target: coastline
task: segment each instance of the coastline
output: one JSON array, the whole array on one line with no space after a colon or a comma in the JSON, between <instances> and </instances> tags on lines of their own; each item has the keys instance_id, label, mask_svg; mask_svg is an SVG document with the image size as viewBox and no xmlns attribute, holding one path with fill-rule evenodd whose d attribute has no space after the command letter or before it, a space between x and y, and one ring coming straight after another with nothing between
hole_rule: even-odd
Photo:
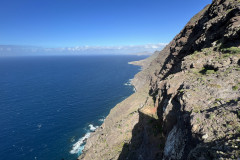
<instances>
[{"instance_id":1,"label":"coastline","mask_svg":"<svg viewBox=\"0 0 240 160\"><path fill-rule=\"evenodd\" d=\"M79 139L72 145L72 150L71 148L70 154L78 154L79 157L81 155L86 143L87 139L90 137L91 133L95 132L95 130L100 126L94 126L93 124L89 124L85 134L84 135L84 136ZM99 122L101 120L103 123L105 119L100 119L99 118Z\"/></svg>"},{"instance_id":2,"label":"coastline","mask_svg":"<svg viewBox=\"0 0 240 160\"><path fill-rule=\"evenodd\" d=\"M82 137L74 143L71 151L69 152L72 154L78 154L79 157L81 157L85 154L86 150L86 145L88 141L90 141L89 139L99 132L103 129L103 126L105 126L105 122L106 120L109 116L111 112L114 108L122 103L129 97L136 93L136 88L133 82L133 79L134 81L136 73L133 78L128 80L129 81L123 84L123 85L127 86L131 86L133 90L133 94L127 97L121 102L120 102L114 106L106 117L102 120L102 124L98 126L93 126L91 123L88 130L83 137ZM132 61L127 63L130 65L140 66L141 67L139 72L137 74L140 72L141 72L143 65L137 65L134 63L131 62L139 62L137 61ZM144 58L143 60L139 60L141 61L145 60Z\"/></svg>"},{"instance_id":3,"label":"coastline","mask_svg":"<svg viewBox=\"0 0 240 160\"><path fill-rule=\"evenodd\" d=\"M137 75L143 71L139 71L134 77L127 85L131 85L135 92L111 109L105 120L102 125L97 128L90 136L87 141L82 154L77 159L101 159L101 153L105 152L99 152L99 157L93 157L86 155L86 152L96 152L95 147L99 145L104 145L101 150L109 150L114 147L115 152L110 154L110 157L114 156L118 156L118 154L121 150L124 144L123 142L128 142L132 139L131 131L137 123L139 118L139 109L143 107L146 103L149 97L148 92L148 87L147 85L139 87L135 82L139 80ZM147 63L139 63L139 61L134 61L132 62L128 62L128 64L133 65L139 66L143 69ZM143 60L140 60L140 62L144 62L147 58ZM120 136L116 133L120 132L122 136ZM112 143L106 144L107 141ZM127 121L123 121L124 118Z\"/></svg>"},{"instance_id":4,"label":"coastline","mask_svg":"<svg viewBox=\"0 0 240 160\"><path fill-rule=\"evenodd\" d=\"M136 132L135 130L144 130L144 125L154 128L157 121L157 111L154 107L154 101L148 91L151 89L151 81L158 79L155 74L155 71L164 64L164 61L168 54L169 50L169 44L161 51L154 52L151 56L139 61L132 61L127 64L133 65L140 66L141 70L134 77L131 82L131 84L134 88L135 92L124 100L111 109L109 113L106 117L104 123L93 132L87 140L87 141L82 154L78 158L78 160L88 160L105 159L120 159L126 155L124 148L133 142L130 141L141 141L145 136L145 135L135 138ZM156 146L163 145L158 143L161 142L161 136L151 138L152 145ZM149 121L153 121L152 125L148 125ZM159 66L152 66L158 62ZM154 132L151 128L148 132ZM153 153L158 152L158 150L154 150ZM159 59L157 58L162 57Z\"/></svg>"}]
</instances>

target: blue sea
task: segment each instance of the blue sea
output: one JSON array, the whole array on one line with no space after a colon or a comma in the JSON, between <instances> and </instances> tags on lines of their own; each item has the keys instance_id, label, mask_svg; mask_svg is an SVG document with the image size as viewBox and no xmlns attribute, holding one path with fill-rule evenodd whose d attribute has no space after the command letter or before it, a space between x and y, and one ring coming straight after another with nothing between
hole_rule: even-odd
<instances>
[{"instance_id":1,"label":"blue sea","mask_svg":"<svg viewBox=\"0 0 240 160\"><path fill-rule=\"evenodd\" d=\"M129 65L128 62L147 58L144 56L58 56L49 57L10 57L0 58L0 155L0 159L7 160L76 160L84 147L86 139L98 126L102 124L110 109L133 93L133 87L129 84L129 80L133 78L136 73L139 72L140 67Z\"/></svg>"}]
</instances>

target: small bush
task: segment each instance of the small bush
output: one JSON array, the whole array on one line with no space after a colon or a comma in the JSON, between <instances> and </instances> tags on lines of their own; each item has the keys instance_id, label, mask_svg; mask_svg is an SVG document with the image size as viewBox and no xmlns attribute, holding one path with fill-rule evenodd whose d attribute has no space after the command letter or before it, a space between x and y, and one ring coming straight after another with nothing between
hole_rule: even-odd
<instances>
[{"instance_id":1,"label":"small bush","mask_svg":"<svg viewBox=\"0 0 240 160\"><path fill-rule=\"evenodd\" d=\"M235 68L236 71L240 71L240 68Z\"/></svg>"},{"instance_id":2,"label":"small bush","mask_svg":"<svg viewBox=\"0 0 240 160\"><path fill-rule=\"evenodd\" d=\"M208 75L216 73L218 70L218 68L214 68L214 66L209 65L205 65L199 73L203 74L204 75Z\"/></svg>"},{"instance_id":3,"label":"small bush","mask_svg":"<svg viewBox=\"0 0 240 160\"><path fill-rule=\"evenodd\" d=\"M224 53L236 54L239 54L240 52L240 48L236 47L232 47L228 48L224 48L220 50Z\"/></svg>"},{"instance_id":4,"label":"small bush","mask_svg":"<svg viewBox=\"0 0 240 160\"><path fill-rule=\"evenodd\" d=\"M238 90L238 86L234 86L231 88L235 91Z\"/></svg>"},{"instance_id":5,"label":"small bush","mask_svg":"<svg viewBox=\"0 0 240 160\"><path fill-rule=\"evenodd\" d=\"M237 115L239 119L240 117L240 111L237 111Z\"/></svg>"},{"instance_id":6,"label":"small bush","mask_svg":"<svg viewBox=\"0 0 240 160\"><path fill-rule=\"evenodd\" d=\"M213 70L208 70L207 69L206 74L214 74L216 72Z\"/></svg>"},{"instance_id":7,"label":"small bush","mask_svg":"<svg viewBox=\"0 0 240 160\"><path fill-rule=\"evenodd\" d=\"M198 118L196 119L198 123L200 123L200 119Z\"/></svg>"},{"instance_id":8,"label":"small bush","mask_svg":"<svg viewBox=\"0 0 240 160\"><path fill-rule=\"evenodd\" d=\"M215 84L209 84L210 87L217 88L221 88L221 85Z\"/></svg>"},{"instance_id":9,"label":"small bush","mask_svg":"<svg viewBox=\"0 0 240 160\"><path fill-rule=\"evenodd\" d=\"M211 114L210 117L211 121L215 116L214 114Z\"/></svg>"},{"instance_id":10,"label":"small bush","mask_svg":"<svg viewBox=\"0 0 240 160\"><path fill-rule=\"evenodd\" d=\"M195 113L199 113L200 111L201 110L194 108L196 109L193 109L194 114Z\"/></svg>"},{"instance_id":11,"label":"small bush","mask_svg":"<svg viewBox=\"0 0 240 160\"><path fill-rule=\"evenodd\" d=\"M217 98L217 99L214 100L216 101L221 101L222 99L221 98Z\"/></svg>"},{"instance_id":12,"label":"small bush","mask_svg":"<svg viewBox=\"0 0 240 160\"><path fill-rule=\"evenodd\" d=\"M181 93L185 93L183 92L186 90L182 89L178 91Z\"/></svg>"},{"instance_id":13,"label":"small bush","mask_svg":"<svg viewBox=\"0 0 240 160\"><path fill-rule=\"evenodd\" d=\"M238 127L237 132L240 133L240 127Z\"/></svg>"},{"instance_id":14,"label":"small bush","mask_svg":"<svg viewBox=\"0 0 240 160\"><path fill-rule=\"evenodd\" d=\"M223 55L223 58L227 58L231 56L231 54L227 53Z\"/></svg>"}]
</instances>

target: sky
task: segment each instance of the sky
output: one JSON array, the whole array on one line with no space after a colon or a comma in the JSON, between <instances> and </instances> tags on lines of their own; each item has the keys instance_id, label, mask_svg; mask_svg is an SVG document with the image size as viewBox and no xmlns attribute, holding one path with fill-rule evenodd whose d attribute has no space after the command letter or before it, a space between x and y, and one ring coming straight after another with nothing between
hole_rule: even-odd
<instances>
[{"instance_id":1,"label":"sky","mask_svg":"<svg viewBox=\"0 0 240 160\"><path fill-rule=\"evenodd\" d=\"M0 0L0 45L11 45L30 46L54 48L70 47L74 48L79 47L108 47L133 46L158 45L162 47L173 39L175 35L179 33L191 18L208 4L210 4L212 0L172 0L168 1L158 0Z\"/></svg>"}]
</instances>

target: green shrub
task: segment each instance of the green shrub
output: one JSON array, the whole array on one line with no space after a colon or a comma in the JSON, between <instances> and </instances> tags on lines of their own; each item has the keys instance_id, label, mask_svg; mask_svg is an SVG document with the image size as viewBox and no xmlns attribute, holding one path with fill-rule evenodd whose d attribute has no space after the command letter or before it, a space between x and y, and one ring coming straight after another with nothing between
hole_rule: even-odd
<instances>
[{"instance_id":1,"label":"green shrub","mask_svg":"<svg viewBox=\"0 0 240 160\"><path fill-rule=\"evenodd\" d=\"M240 117L240 111L237 111L237 115L239 119Z\"/></svg>"},{"instance_id":2,"label":"green shrub","mask_svg":"<svg viewBox=\"0 0 240 160\"><path fill-rule=\"evenodd\" d=\"M209 84L210 87L217 88L221 88L221 85L215 84Z\"/></svg>"},{"instance_id":3,"label":"green shrub","mask_svg":"<svg viewBox=\"0 0 240 160\"><path fill-rule=\"evenodd\" d=\"M231 56L231 54L227 53L223 55L223 58L227 58Z\"/></svg>"},{"instance_id":4,"label":"green shrub","mask_svg":"<svg viewBox=\"0 0 240 160\"><path fill-rule=\"evenodd\" d=\"M216 101L221 101L222 99L221 98L217 98L217 99L214 100Z\"/></svg>"},{"instance_id":5,"label":"green shrub","mask_svg":"<svg viewBox=\"0 0 240 160\"><path fill-rule=\"evenodd\" d=\"M200 123L200 119L198 118L196 119L198 123Z\"/></svg>"},{"instance_id":6,"label":"green shrub","mask_svg":"<svg viewBox=\"0 0 240 160\"><path fill-rule=\"evenodd\" d=\"M204 75L208 75L213 74L217 72L217 69L215 69L212 67L203 67L202 70L201 70L198 72Z\"/></svg>"},{"instance_id":7,"label":"green shrub","mask_svg":"<svg viewBox=\"0 0 240 160\"><path fill-rule=\"evenodd\" d=\"M240 127L238 127L237 132L240 133Z\"/></svg>"},{"instance_id":8,"label":"green shrub","mask_svg":"<svg viewBox=\"0 0 240 160\"><path fill-rule=\"evenodd\" d=\"M234 86L231 88L235 91L238 90L238 86Z\"/></svg>"},{"instance_id":9,"label":"green shrub","mask_svg":"<svg viewBox=\"0 0 240 160\"><path fill-rule=\"evenodd\" d=\"M240 52L240 48L236 47L232 47L228 48L224 48L220 50L225 53L235 54L239 54Z\"/></svg>"},{"instance_id":10,"label":"green shrub","mask_svg":"<svg viewBox=\"0 0 240 160\"><path fill-rule=\"evenodd\" d=\"M214 114L211 114L210 117L211 121L215 116Z\"/></svg>"},{"instance_id":11,"label":"green shrub","mask_svg":"<svg viewBox=\"0 0 240 160\"><path fill-rule=\"evenodd\" d=\"M208 70L207 69L206 74L214 74L216 72L213 70Z\"/></svg>"},{"instance_id":12,"label":"green shrub","mask_svg":"<svg viewBox=\"0 0 240 160\"><path fill-rule=\"evenodd\" d=\"M240 68L235 68L235 70L240 71Z\"/></svg>"}]
</instances>

